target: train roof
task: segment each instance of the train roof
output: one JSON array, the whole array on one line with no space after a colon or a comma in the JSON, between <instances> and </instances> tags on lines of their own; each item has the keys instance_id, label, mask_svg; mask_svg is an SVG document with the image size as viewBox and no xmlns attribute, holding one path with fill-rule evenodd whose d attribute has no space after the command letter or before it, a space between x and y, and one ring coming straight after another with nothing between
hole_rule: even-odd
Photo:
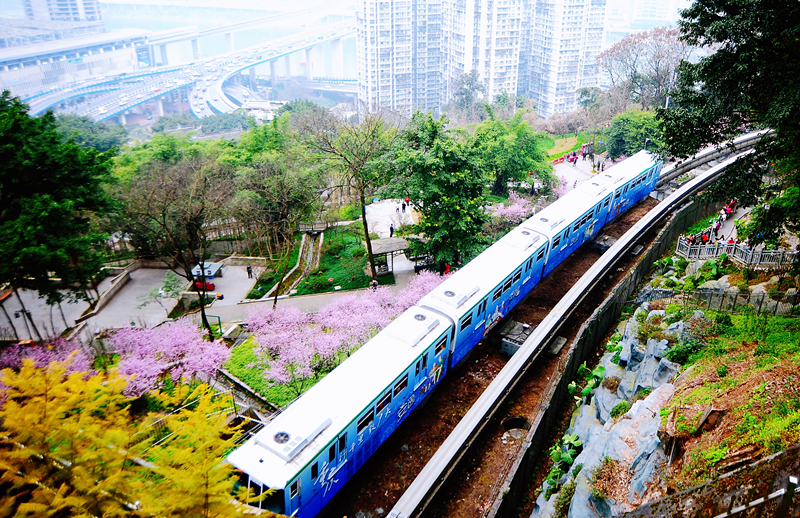
<instances>
[{"instance_id":1,"label":"train roof","mask_svg":"<svg viewBox=\"0 0 800 518\"><path fill-rule=\"evenodd\" d=\"M228 462L251 477L255 481L272 488L283 488L312 461L379 397L418 359L426 348L434 343L449 330L449 325L441 316L423 308L412 307L398 317L383 330L267 424L264 428L228 456Z\"/></svg>"},{"instance_id":2,"label":"train roof","mask_svg":"<svg viewBox=\"0 0 800 518\"><path fill-rule=\"evenodd\" d=\"M584 181L575 189L567 193L558 200L524 222L523 226L537 231L551 238L555 237L569 225L610 194L619 186L623 185L656 164L651 154L645 151L640 151L622 162L603 174L594 176L588 181Z\"/></svg>"},{"instance_id":3,"label":"train roof","mask_svg":"<svg viewBox=\"0 0 800 518\"><path fill-rule=\"evenodd\" d=\"M496 243L461 268L453 275L420 300L419 305L434 308L457 319L481 300L503 281L530 256L532 251L545 244L546 240L542 235L521 226L513 229Z\"/></svg>"},{"instance_id":4,"label":"train roof","mask_svg":"<svg viewBox=\"0 0 800 518\"><path fill-rule=\"evenodd\" d=\"M609 169L600 174L599 177L610 185L615 187L633 179L643 172L646 171L657 163L653 155L647 151L642 150Z\"/></svg>"}]
</instances>

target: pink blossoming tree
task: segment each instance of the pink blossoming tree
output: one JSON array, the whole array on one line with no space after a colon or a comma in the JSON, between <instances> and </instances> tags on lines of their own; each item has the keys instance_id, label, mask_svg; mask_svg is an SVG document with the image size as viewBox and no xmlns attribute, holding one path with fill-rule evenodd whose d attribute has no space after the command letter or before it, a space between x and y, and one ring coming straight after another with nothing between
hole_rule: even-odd
<instances>
[{"instance_id":1,"label":"pink blossoming tree","mask_svg":"<svg viewBox=\"0 0 800 518\"><path fill-rule=\"evenodd\" d=\"M494 213L494 216L499 218L509 224L517 225L529 217L532 211L531 202L527 199L520 196L517 192L513 190L509 192L508 204L500 206Z\"/></svg>"},{"instance_id":2,"label":"pink blossoming tree","mask_svg":"<svg viewBox=\"0 0 800 518\"><path fill-rule=\"evenodd\" d=\"M67 365L67 373L86 372L91 369L93 357L85 351L79 342L70 341L60 337L56 337L45 341L28 345L14 344L0 352L0 369L9 368L17 370L22 367L22 360L27 359L32 359L37 367L42 368L48 366L53 360Z\"/></svg>"},{"instance_id":3,"label":"pink blossoming tree","mask_svg":"<svg viewBox=\"0 0 800 518\"><path fill-rule=\"evenodd\" d=\"M396 296L386 287L338 297L315 314L307 314L295 308L284 306L274 310L265 305L251 309L247 315L248 328L252 331L257 343L255 351L260 360L253 367L263 369L265 379L272 384L284 384L298 395L323 373L329 371L388 324L391 320L417 302L446 278L431 272L423 272L413 278L407 287Z\"/></svg>"},{"instance_id":4,"label":"pink blossoming tree","mask_svg":"<svg viewBox=\"0 0 800 518\"><path fill-rule=\"evenodd\" d=\"M120 355L119 369L121 374L132 377L125 391L126 395L137 397L152 389L160 387L165 376L170 376L173 381L193 378L199 375L212 376L216 371L229 358L229 351L221 341L209 341L204 338L204 332L186 318L154 328L124 328L113 333L109 339L110 349Z\"/></svg>"}]
</instances>

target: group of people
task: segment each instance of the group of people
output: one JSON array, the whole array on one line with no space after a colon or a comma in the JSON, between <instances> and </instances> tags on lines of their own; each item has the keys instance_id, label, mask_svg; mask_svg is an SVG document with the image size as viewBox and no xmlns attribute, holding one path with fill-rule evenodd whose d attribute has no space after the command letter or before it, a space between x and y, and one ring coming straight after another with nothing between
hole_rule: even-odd
<instances>
[{"instance_id":1,"label":"group of people","mask_svg":"<svg viewBox=\"0 0 800 518\"><path fill-rule=\"evenodd\" d=\"M734 198L730 201L722 208L717 216L711 220L708 228L697 234L681 235L679 239L685 241L690 245L707 244L737 244L749 247L749 238L742 241L737 238L734 238L732 234L726 240L724 235L719 234L722 226L729 216L736 210L738 200Z\"/></svg>"}]
</instances>

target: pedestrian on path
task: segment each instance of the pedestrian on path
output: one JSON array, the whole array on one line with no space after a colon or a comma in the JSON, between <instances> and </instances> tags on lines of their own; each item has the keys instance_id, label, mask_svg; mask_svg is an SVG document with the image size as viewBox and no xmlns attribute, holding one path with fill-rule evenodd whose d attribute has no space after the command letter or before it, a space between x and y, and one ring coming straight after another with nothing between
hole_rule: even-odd
<instances>
[{"instance_id":1,"label":"pedestrian on path","mask_svg":"<svg viewBox=\"0 0 800 518\"><path fill-rule=\"evenodd\" d=\"M371 287L373 291L376 291L378 287L378 281L375 279L373 279L371 283Z\"/></svg>"},{"instance_id":2,"label":"pedestrian on path","mask_svg":"<svg viewBox=\"0 0 800 518\"><path fill-rule=\"evenodd\" d=\"M393 237L394 230L395 230L392 223L391 225L390 223L390 238Z\"/></svg>"},{"instance_id":3,"label":"pedestrian on path","mask_svg":"<svg viewBox=\"0 0 800 518\"><path fill-rule=\"evenodd\" d=\"M246 268L248 278L253 278L253 271L252 266L248 265Z\"/></svg>"},{"instance_id":4,"label":"pedestrian on path","mask_svg":"<svg viewBox=\"0 0 800 518\"><path fill-rule=\"evenodd\" d=\"M403 202L402 205L402 212L405 213L406 209L406 202Z\"/></svg>"}]
</instances>

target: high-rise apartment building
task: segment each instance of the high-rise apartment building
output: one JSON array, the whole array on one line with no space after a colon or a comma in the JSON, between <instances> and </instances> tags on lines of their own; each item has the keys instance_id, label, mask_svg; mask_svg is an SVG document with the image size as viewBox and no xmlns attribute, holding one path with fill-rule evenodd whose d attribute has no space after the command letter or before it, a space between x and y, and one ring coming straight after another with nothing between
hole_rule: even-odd
<instances>
[{"instance_id":1,"label":"high-rise apartment building","mask_svg":"<svg viewBox=\"0 0 800 518\"><path fill-rule=\"evenodd\" d=\"M99 0L22 0L23 8L27 19L34 20L64 21L83 22L98 22L102 20Z\"/></svg>"},{"instance_id":2,"label":"high-rise apartment building","mask_svg":"<svg viewBox=\"0 0 800 518\"><path fill-rule=\"evenodd\" d=\"M596 62L603 40L606 0L530 0L531 15L530 43L523 46L531 54L519 60L530 70L523 74L528 84L520 84L519 93L527 93L534 102L540 116L549 117L556 113L565 113L578 108L576 101L576 91L581 88L598 86L599 70Z\"/></svg>"},{"instance_id":3,"label":"high-rise apartment building","mask_svg":"<svg viewBox=\"0 0 800 518\"><path fill-rule=\"evenodd\" d=\"M664 26L674 25L680 17L680 11L690 6L694 0L607 0L606 30L604 48L608 48L630 34L636 32Z\"/></svg>"},{"instance_id":4,"label":"high-rise apartment building","mask_svg":"<svg viewBox=\"0 0 800 518\"><path fill-rule=\"evenodd\" d=\"M432 111L438 109L441 99L441 84L440 0L357 0L357 54L359 85L359 101L362 109L369 111L387 108L409 117L414 110Z\"/></svg>"},{"instance_id":5,"label":"high-rise apartment building","mask_svg":"<svg viewBox=\"0 0 800 518\"><path fill-rule=\"evenodd\" d=\"M476 69L485 89L484 99L493 100L501 93L516 93L518 84L521 36L524 16L522 0L442 0L442 41L445 87L445 102L452 97L454 83L463 74Z\"/></svg>"}]
</instances>

